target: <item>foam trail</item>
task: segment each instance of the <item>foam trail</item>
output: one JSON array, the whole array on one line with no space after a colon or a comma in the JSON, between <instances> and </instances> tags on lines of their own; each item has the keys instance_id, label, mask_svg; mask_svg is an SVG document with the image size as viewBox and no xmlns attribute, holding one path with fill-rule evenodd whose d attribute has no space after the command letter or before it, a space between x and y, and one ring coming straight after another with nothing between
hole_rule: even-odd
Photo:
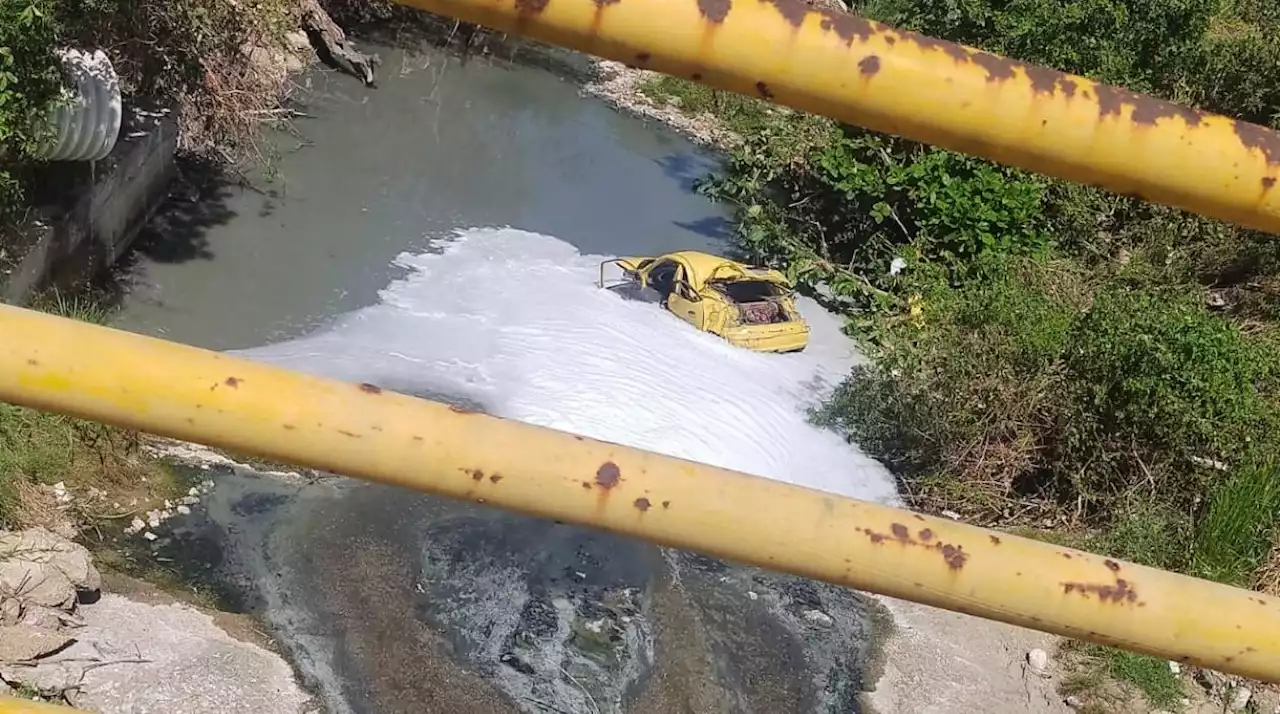
<instances>
[{"instance_id":1,"label":"foam trail","mask_svg":"<svg viewBox=\"0 0 1280 714\"><path fill-rule=\"evenodd\" d=\"M243 352L245 356L339 379L376 382L398 390L478 401L492 414L837 493L898 504L892 480L884 468L834 434L808 424L805 411L832 388L859 358L850 340L840 332L840 321L806 298L799 305L812 327L810 346L802 353L785 355L755 354L695 329L653 304L628 300L595 286L603 256L583 256L567 243L551 237L509 228L463 230L438 253L399 256L398 262L411 271L381 292L381 303L338 318L327 330L304 338Z\"/></svg>"}]
</instances>

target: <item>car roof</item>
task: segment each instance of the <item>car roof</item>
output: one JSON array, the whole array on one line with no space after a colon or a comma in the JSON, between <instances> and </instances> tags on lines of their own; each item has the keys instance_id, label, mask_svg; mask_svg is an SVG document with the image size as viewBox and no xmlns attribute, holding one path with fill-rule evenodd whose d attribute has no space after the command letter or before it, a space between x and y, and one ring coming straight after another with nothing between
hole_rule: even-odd
<instances>
[{"instance_id":1,"label":"car roof","mask_svg":"<svg viewBox=\"0 0 1280 714\"><path fill-rule=\"evenodd\" d=\"M725 257L699 251L687 250L670 253L659 257L655 260L674 258L683 262L691 273L689 277L692 283L700 286L712 275L717 268L726 265L738 267L745 273L754 273L759 270L747 264L731 260ZM769 280L773 271L760 274L760 279Z\"/></svg>"}]
</instances>

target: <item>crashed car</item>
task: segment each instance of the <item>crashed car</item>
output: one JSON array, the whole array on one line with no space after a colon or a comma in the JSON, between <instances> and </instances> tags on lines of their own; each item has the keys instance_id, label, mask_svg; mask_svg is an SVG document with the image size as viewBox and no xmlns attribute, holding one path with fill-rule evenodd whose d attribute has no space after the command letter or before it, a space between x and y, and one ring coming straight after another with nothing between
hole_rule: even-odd
<instances>
[{"instance_id":1,"label":"crashed car","mask_svg":"<svg viewBox=\"0 0 1280 714\"><path fill-rule=\"evenodd\" d=\"M666 309L698 329L718 335L734 345L761 352L794 352L803 350L808 344L809 326L796 307L793 286L782 273L772 269L750 266L711 254L694 251L681 251L654 257L618 257L603 262L600 267L600 287L642 297L642 293L651 294ZM605 269L611 264L621 268L622 279L606 286Z\"/></svg>"}]
</instances>

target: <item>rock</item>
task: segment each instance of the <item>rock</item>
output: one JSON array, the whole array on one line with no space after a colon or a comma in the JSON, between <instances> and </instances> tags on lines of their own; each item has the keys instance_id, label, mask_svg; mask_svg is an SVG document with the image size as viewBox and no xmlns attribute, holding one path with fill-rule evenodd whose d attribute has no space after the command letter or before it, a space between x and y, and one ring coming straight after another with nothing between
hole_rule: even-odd
<instances>
[{"instance_id":1,"label":"rock","mask_svg":"<svg viewBox=\"0 0 1280 714\"><path fill-rule=\"evenodd\" d=\"M1046 671L1048 664L1048 655L1045 650L1037 648L1030 650L1027 654L1027 663L1035 674L1042 674Z\"/></svg>"},{"instance_id":2,"label":"rock","mask_svg":"<svg viewBox=\"0 0 1280 714\"><path fill-rule=\"evenodd\" d=\"M803 612L802 614L805 620L811 623L826 627L830 627L834 624L834 620L827 614L818 610L811 609Z\"/></svg>"},{"instance_id":3,"label":"rock","mask_svg":"<svg viewBox=\"0 0 1280 714\"><path fill-rule=\"evenodd\" d=\"M1073 709L1078 709L1082 708L1083 704L1082 700L1078 697L1074 695L1068 696L1065 700L1065 704L1069 707Z\"/></svg>"},{"instance_id":4,"label":"rock","mask_svg":"<svg viewBox=\"0 0 1280 714\"><path fill-rule=\"evenodd\" d=\"M1201 669L1196 672L1194 679L1206 692L1213 693L1219 691L1225 687L1225 678L1220 674L1212 670L1205 669Z\"/></svg>"},{"instance_id":5,"label":"rock","mask_svg":"<svg viewBox=\"0 0 1280 714\"><path fill-rule=\"evenodd\" d=\"M277 655L231 638L206 615L182 605L146 605L106 593L97 603L83 607L84 626L76 631L76 638L65 651L34 666L0 667L0 673L6 680L24 683L42 692L64 692L78 710L102 712L132 712L139 714L182 711L191 714L299 714L307 709L308 695L299 688L287 663ZM0 644L9 639L0 634Z\"/></svg>"},{"instance_id":6,"label":"rock","mask_svg":"<svg viewBox=\"0 0 1280 714\"><path fill-rule=\"evenodd\" d=\"M61 628L65 618L71 617L62 610L38 605L30 605L25 607L20 620L21 624L32 627L50 630L57 630Z\"/></svg>"},{"instance_id":7,"label":"rock","mask_svg":"<svg viewBox=\"0 0 1280 714\"><path fill-rule=\"evenodd\" d=\"M0 663L12 663L32 661L58 651L73 642L74 638L51 630L21 624L0 627Z\"/></svg>"},{"instance_id":8,"label":"rock","mask_svg":"<svg viewBox=\"0 0 1280 714\"><path fill-rule=\"evenodd\" d=\"M77 590L93 592L101 589L101 576L93 565L90 553L82 546L42 528L34 528L17 533L0 533L0 553L9 553L13 559L48 565L61 572Z\"/></svg>"},{"instance_id":9,"label":"rock","mask_svg":"<svg viewBox=\"0 0 1280 714\"><path fill-rule=\"evenodd\" d=\"M1254 709L1260 714L1280 714L1280 692L1272 688L1262 688L1253 694L1252 701Z\"/></svg>"},{"instance_id":10,"label":"rock","mask_svg":"<svg viewBox=\"0 0 1280 714\"><path fill-rule=\"evenodd\" d=\"M312 50L311 43L305 32L301 31L293 31L285 34L284 39L287 46L292 50L296 52L306 52Z\"/></svg>"},{"instance_id":11,"label":"rock","mask_svg":"<svg viewBox=\"0 0 1280 714\"><path fill-rule=\"evenodd\" d=\"M1180 675L1181 671L1181 667L1180 663L1173 661L1169 661L1168 663L1171 673L1176 676Z\"/></svg>"},{"instance_id":12,"label":"rock","mask_svg":"<svg viewBox=\"0 0 1280 714\"><path fill-rule=\"evenodd\" d=\"M1233 689L1227 702L1227 710L1233 712L1239 712L1244 710L1249 704L1252 694L1251 689L1241 686Z\"/></svg>"},{"instance_id":13,"label":"rock","mask_svg":"<svg viewBox=\"0 0 1280 714\"><path fill-rule=\"evenodd\" d=\"M7 560L0 560L0 591L18 598L25 604L67 609L72 606L76 599L76 589L74 583L61 571L47 563L36 563L14 557Z\"/></svg>"},{"instance_id":14,"label":"rock","mask_svg":"<svg viewBox=\"0 0 1280 714\"><path fill-rule=\"evenodd\" d=\"M22 601L16 597L0 597L0 626L13 625L18 623L23 613Z\"/></svg>"}]
</instances>

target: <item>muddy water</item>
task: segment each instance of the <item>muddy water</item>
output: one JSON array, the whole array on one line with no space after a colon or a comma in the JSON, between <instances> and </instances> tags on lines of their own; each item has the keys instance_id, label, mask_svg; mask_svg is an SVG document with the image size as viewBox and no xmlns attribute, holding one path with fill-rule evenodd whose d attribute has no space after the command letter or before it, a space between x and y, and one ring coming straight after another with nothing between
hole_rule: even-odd
<instances>
[{"instance_id":1,"label":"muddy water","mask_svg":"<svg viewBox=\"0 0 1280 714\"><path fill-rule=\"evenodd\" d=\"M647 306L620 304L591 287L592 265L603 255L723 248L724 214L691 192L690 182L713 164L685 141L578 96L575 84L543 69L384 50L384 79L375 91L323 72L303 80L298 134L274 137L279 178L250 190L217 187L195 202L174 201L134 259L120 326L269 361L336 377L365 381L514 418L706 461L841 493L893 499L884 471L836 438L806 424L803 411L857 359L834 320L804 304L815 330L813 347L802 355L764 356L736 350ZM875 627L865 603L846 591L581 529L331 477L289 482L242 471L222 474L207 512L159 543L160 550L217 545L225 572L273 629L309 682L333 712L855 712ZM699 430L688 430L688 414L705 416Z\"/></svg>"}]
</instances>

